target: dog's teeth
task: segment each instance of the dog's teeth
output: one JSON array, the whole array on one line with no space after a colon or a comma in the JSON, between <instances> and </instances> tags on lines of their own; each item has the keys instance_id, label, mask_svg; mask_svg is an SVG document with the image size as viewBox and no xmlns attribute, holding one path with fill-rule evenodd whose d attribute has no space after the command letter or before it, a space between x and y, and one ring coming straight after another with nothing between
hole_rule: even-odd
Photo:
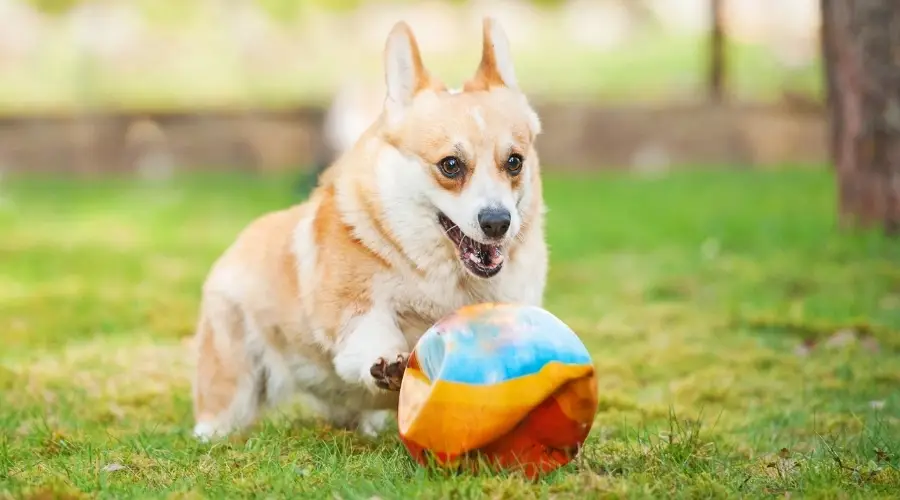
<instances>
[{"instance_id":1,"label":"dog's teeth","mask_svg":"<svg viewBox=\"0 0 900 500\"><path fill-rule=\"evenodd\" d=\"M468 259L474 263L480 263L481 261L479 257L474 253L468 253L467 255Z\"/></svg>"}]
</instances>

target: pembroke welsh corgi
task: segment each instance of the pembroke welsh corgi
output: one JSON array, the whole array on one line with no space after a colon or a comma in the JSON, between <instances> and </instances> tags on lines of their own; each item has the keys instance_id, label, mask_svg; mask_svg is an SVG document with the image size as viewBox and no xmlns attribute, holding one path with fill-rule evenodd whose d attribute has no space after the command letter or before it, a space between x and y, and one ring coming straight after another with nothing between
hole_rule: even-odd
<instances>
[{"instance_id":1,"label":"pembroke welsh corgi","mask_svg":"<svg viewBox=\"0 0 900 500\"><path fill-rule=\"evenodd\" d=\"M196 370L193 383L195 435L206 439L248 427L264 408L295 394L304 395L312 410L331 425L375 436L397 409L400 384L411 347L433 323L464 305L489 301L541 305L548 265L540 168L534 140L541 130L539 118L518 86L507 37L494 19L484 18L482 63L460 90L449 90L424 68L415 36L405 22L397 23L388 36L384 52L385 96L381 113L352 146L328 168L305 203L260 217L249 225L213 266L204 284L196 337Z\"/></svg>"}]
</instances>

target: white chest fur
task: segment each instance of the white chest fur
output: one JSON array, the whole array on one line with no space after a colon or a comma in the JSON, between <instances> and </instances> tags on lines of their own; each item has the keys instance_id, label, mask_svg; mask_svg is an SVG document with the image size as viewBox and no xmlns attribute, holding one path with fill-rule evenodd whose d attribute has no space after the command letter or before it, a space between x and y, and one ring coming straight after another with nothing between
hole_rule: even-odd
<instances>
[{"instance_id":1,"label":"white chest fur","mask_svg":"<svg viewBox=\"0 0 900 500\"><path fill-rule=\"evenodd\" d=\"M542 240L535 238L520 249L515 260L509 261L500 274L490 279L483 279L467 275L455 261L423 276L410 273L399 273L391 278L379 280L377 284L378 295L385 296L396 314L398 324L412 347L420 336L437 321L466 305L487 302L504 302L541 305L546 273L545 249Z\"/></svg>"}]
</instances>

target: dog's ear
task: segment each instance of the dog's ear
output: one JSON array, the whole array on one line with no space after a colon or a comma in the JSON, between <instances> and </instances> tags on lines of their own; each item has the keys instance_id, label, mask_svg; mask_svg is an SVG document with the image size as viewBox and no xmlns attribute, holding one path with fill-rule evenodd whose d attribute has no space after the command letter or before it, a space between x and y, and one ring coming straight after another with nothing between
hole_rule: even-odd
<instances>
[{"instance_id":1,"label":"dog's ear","mask_svg":"<svg viewBox=\"0 0 900 500\"><path fill-rule=\"evenodd\" d=\"M483 22L483 46L482 59L474 77L465 84L466 90L489 90L493 87L503 86L518 91L518 84L515 72L508 38L497 20L491 17L484 17Z\"/></svg>"},{"instance_id":2,"label":"dog's ear","mask_svg":"<svg viewBox=\"0 0 900 500\"><path fill-rule=\"evenodd\" d=\"M425 89L441 87L440 83L433 79L423 65L416 39L410 27L406 22L401 21L396 23L388 36L384 51L385 79L387 93L385 101L385 109L392 121L397 119L402 115L404 108L410 104L417 93Z\"/></svg>"}]
</instances>

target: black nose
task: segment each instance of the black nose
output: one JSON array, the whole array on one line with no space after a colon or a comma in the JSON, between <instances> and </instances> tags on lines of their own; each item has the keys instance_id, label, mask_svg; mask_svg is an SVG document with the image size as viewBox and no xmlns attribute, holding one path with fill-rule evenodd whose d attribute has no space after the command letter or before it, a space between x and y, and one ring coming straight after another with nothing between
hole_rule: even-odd
<instances>
[{"instance_id":1,"label":"black nose","mask_svg":"<svg viewBox=\"0 0 900 500\"><path fill-rule=\"evenodd\" d=\"M510 225L511 217L510 212L505 209L499 208L487 208L478 213L478 220L479 224L486 236L493 238L500 238L506 233Z\"/></svg>"}]
</instances>

